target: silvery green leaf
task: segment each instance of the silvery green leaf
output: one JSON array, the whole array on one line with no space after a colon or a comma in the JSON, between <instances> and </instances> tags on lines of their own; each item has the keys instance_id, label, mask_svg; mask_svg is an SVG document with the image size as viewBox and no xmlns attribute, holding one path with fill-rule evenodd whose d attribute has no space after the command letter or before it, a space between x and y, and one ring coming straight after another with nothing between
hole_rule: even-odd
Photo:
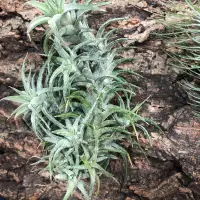
<instances>
[{"instance_id":1,"label":"silvery green leaf","mask_svg":"<svg viewBox=\"0 0 200 200\"><path fill-rule=\"evenodd\" d=\"M76 177L72 178L74 179L68 181L67 191L63 199L64 200L68 200L70 196L71 196L77 185L78 181Z\"/></svg>"},{"instance_id":2,"label":"silvery green leaf","mask_svg":"<svg viewBox=\"0 0 200 200\"><path fill-rule=\"evenodd\" d=\"M27 33L29 33L38 26L48 23L48 20L50 20L50 17L40 16L35 18L34 18L29 25L27 31Z\"/></svg>"},{"instance_id":3,"label":"silvery green leaf","mask_svg":"<svg viewBox=\"0 0 200 200\"><path fill-rule=\"evenodd\" d=\"M114 175L111 174L99 165L100 164L94 163L93 166L95 168L100 171L100 172L108 177L112 178L112 179L118 183L117 179L112 176Z\"/></svg>"},{"instance_id":4,"label":"silvery green leaf","mask_svg":"<svg viewBox=\"0 0 200 200\"><path fill-rule=\"evenodd\" d=\"M0 100L6 100L15 102L21 104L28 103L30 102L26 99L25 99L19 95L20 96L9 96L2 99Z\"/></svg>"},{"instance_id":5,"label":"silvery green leaf","mask_svg":"<svg viewBox=\"0 0 200 200\"><path fill-rule=\"evenodd\" d=\"M55 175L55 179L63 181L67 181L68 180L68 176L65 174L57 174L59 175Z\"/></svg>"},{"instance_id":6,"label":"silvery green leaf","mask_svg":"<svg viewBox=\"0 0 200 200\"><path fill-rule=\"evenodd\" d=\"M79 181L77 184L77 188L80 190L83 195L85 199L85 200L89 200L92 198L90 198L88 193L85 188L85 184L86 185L83 181Z\"/></svg>"},{"instance_id":7,"label":"silvery green leaf","mask_svg":"<svg viewBox=\"0 0 200 200\"><path fill-rule=\"evenodd\" d=\"M61 36L71 36L75 34L76 34L76 30L74 26L72 25L67 25L63 27L59 30L59 32Z\"/></svg>"},{"instance_id":8,"label":"silvery green leaf","mask_svg":"<svg viewBox=\"0 0 200 200\"><path fill-rule=\"evenodd\" d=\"M96 36L98 37L96 38L103 37L103 34L105 30L106 26L107 26L112 23L117 21L121 21L126 19L128 18L113 18L115 19L111 19L105 22L105 23L101 25L98 31Z\"/></svg>"},{"instance_id":9,"label":"silvery green leaf","mask_svg":"<svg viewBox=\"0 0 200 200\"><path fill-rule=\"evenodd\" d=\"M16 116L14 117L17 117L23 114L25 114L29 111L30 111L28 108L28 104L24 104L20 105L17 109L15 109L11 115L11 116L14 115Z\"/></svg>"}]
</instances>

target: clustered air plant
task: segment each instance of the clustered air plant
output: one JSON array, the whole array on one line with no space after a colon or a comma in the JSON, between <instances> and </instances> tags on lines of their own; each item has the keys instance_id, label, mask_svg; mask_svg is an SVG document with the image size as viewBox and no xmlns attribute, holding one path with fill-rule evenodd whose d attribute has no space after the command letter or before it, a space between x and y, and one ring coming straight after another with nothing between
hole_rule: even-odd
<instances>
[{"instance_id":1,"label":"clustered air plant","mask_svg":"<svg viewBox=\"0 0 200 200\"><path fill-rule=\"evenodd\" d=\"M49 171L50 177L67 183L67 191L63 199L69 199L75 189L78 189L87 200L92 198L94 191L98 194L99 187L100 183L99 176L103 174L109 177L114 177L106 170L109 163L110 159L117 159L119 154L124 158L125 164L128 160L131 162L127 152L120 142L124 140L136 145L134 138L138 138L142 134L149 138L149 135L143 124L150 122L138 114L141 104L137 104L133 109L130 104L134 92L135 86L127 82L121 75L126 72L115 67L120 63L133 60L122 58L118 54L125 49L117 44L126 40L123 38L117 40L114 34L116 30L105 31L106 26L112 22L122 19L112 19L103 24L96 32L89 27L85 13L89 11L100 10L99 6L107 5L103 3L92 4L91 0L87 0L81 4L77 4L75 0L72 0L69 4L65 4L64 0L45 0L44 2L34 1L27 2L28 4L37 8L41 11L43 15L34 19L30 24L28 29L28 33L33 30L36 26L43 25L47 29L44 41L44 51L47 58L39 73L30 72L26 76L25 71L26 62L23 63L21 75L24 91L20 91L13 88L18 95L4 98L21 104L13 113L16 117L22 115L33 130L38 138L43 142L48 153L39 162L48 163L45 169ZM90 184L85 183L88 178Z\"/></svg>"},{"instance_id":2,"label":"clustered air plant","mask_svg":"<svg viewBox=\"0 0 200 200\"><path fill-rule=\"evenodd\" d=\"M187 6L188 4L188 9L183 13L172 15L171 20L169 20L164 23L166 26L166 34L161 33L161 37L164 38L165 43L167 47L169 56L170 56L171 60L170 64L176 69L181 70L186 75L186 79L183 81L181 83L187 92L194 110L198 117L200 116L199 110L200 102L200 86L199 82L200 74L200 28L199 30L200 24L200 6L198 1L195 5L190 0L186 0Z\"/></svg>"}]
</instances>

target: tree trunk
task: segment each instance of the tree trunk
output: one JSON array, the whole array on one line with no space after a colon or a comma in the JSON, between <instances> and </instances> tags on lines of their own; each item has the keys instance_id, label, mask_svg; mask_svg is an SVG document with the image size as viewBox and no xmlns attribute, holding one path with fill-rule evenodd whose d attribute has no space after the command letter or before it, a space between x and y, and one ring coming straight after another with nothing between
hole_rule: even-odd
<instances>
[{"instance_id":1,"label":"tree trunk","mask_svg":"<svg viewBox=\"0 0 200 200\"><path fill-rule=\"evenodd\" d=\"M143 78L126 77L132 82L137 84L140 88L133 100L133 104L146 100L143 106L142 114L157 122L161 130L149 126L147 128L152 138L152 146L149 145L149 141L143 137L139 141L145 152L141 152L140 148L126 144L133 163L129 167L129 172L127 177L124 176L123 160L111 161L109 169L118 179L121 184L117 184L108 178L104 177L101 178L101 188L98 200L141 200L200 200L200 122L194 118L191 108L188 103L187 95L182 88L179 83L181 76L168 65L169 60L167 56L162 50L162 42L150 36L151 31L163 29L163 27L155 23L154 18L166 9L167 0L158 1L154 0L138 0L132 1L128 0L122 1L113 0L114 5L106 7L107 13L94 13L89 19L93 28L97 28L101 23L110 18L119 17L129 17L128 21L124 23L113 23L111 27L120 27L122 36L132 39L131 43L135 44L139 48L123 53L123 56L136 57L133 65L124 65L120 67L129 67L143 76ZM42 164L36 167L32 164L40 157L45 154L36 138L21 119L7 118L16 106L10 102L2 101L0 103L0 197L15 200L28 199L26 200L46 199L57 200L62 198L66 188L65 183L57 183L49 180L47 173L43 172L39 174L38 172L43 169ZM20 70L24 57L28 51L27 64L28 68L38 70L43 61L39 53L41 53L42 36L43 32L41 28L37 28L32 34L32 42L29 41L26 34L26 26L33 17L38 14L37 10L27 6L23 8L24 0L1 0L0 5L0 30L0 99L6 96L13 94L11 87L21 88ZM81 195L76 191L71 199L80 199ZM175 3L182 5L179 0Z\"/></svg>"}]
</instances>

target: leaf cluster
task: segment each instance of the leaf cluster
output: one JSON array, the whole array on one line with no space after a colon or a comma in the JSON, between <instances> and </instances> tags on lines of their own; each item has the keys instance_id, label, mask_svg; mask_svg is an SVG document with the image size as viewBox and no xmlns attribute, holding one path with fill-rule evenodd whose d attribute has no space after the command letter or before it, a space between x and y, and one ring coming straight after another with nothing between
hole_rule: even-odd
<instances>
[{"instance_id":1,"label":"leaf cluster","mask_svg":"<svg viewBox=\"0 0 200 200\"><path fill-rule=\"evenodd\" d=\"M163 38L166 45L169 50L167 53L170 57L172 61L170 65L176 69L181 69L184 74L191 80L192 79L195 81L191 83L187 80L182 81L181 85L182 84L188 95L191 101L191 103L194 109L195 113L199 116L200 94L199 91L199 80L198 82L200 71L200 37L199 35L200 31L199 26L200 28L200 10L199 5L194 5L190 0L186 0L187 6L191 10L183 15L175 15L173 20L170 22L165 22L166 29L166 33L159 35Z\"/></svg>"},{"instance_id":2,"label":"leaf cluster","mask_svg":"<svg viewBox=\"0 0 200 200\"><path fill-rule=\"evenodd\" d=\"M135 86L127 82L120 74L125 72L116 68L118 64L125 62L130 62L134 59L129 59L121 58L118 53L125 49L117 46L126 39L116 39L114 34L116 30L105 31L106 26L110 23L119 19L112 19L103 24L96 33L89 27L85 13L92 10L98 10L100 6L107 4L105 3L91 4L91 1L86 1L82 4L78 4L72 0L70 4L66 4L61 0L47 0L43 3L36 1L29 2L29 4L39 9L43 14L43 16L36 18L30 23L28 31L30 31L39 25L48 22L48 27L44 44L44 49L47 59L38 74L30 72L26 76L25 69L26 62L23 63L21 76L24 88L24 92L13 88L18 95L14 96L6 97L5 100L10 100L21 104L12 114L16 116L23 115L25 119L30 125L39 139L45 144L48 154L38 161L48 163L44 170L49 170L51 178L67 182L67 191L63 199L68 199L76 188L82 193L85 199L91 199L95 189L95 185L97 185L97 193L100 186L99 176L103 174L110 177L115 178L106 170L109 163L110 159L117 159L118 153L123 157L126 165L128 159L130 159L126 150L120 143L124 140L133 144L138 142L133 139L139 137L142 132L146 137L150 139L148 132L142 124L150 122L138 114L141 104L131 107L130 102L133 95ZM90 179L90 185L86 184L85 179Z\"/></svg>"}]
</instances>

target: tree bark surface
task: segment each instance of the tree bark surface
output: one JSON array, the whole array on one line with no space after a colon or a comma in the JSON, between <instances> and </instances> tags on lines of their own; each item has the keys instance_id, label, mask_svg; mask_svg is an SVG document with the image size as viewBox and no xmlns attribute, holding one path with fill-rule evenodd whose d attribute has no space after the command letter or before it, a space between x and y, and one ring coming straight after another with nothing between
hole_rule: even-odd
<instances>
[{"instance_id":1,"label":"tree bark surface","mask_svg":"<svg viewBox=\"0 0 200 200\"><path fill-rule=\"evenodd\" d=\"M133 105L137 102L141 102L147 99L143 106L142 115L156 121L162 130L147 127L152 138L152 147L145 138L141 138L139 142L145 150L145 156L138 148L127 145L133 164L129 169L128 178L124 177L123 161L121 160L111 162L109 167L111 172L119 179L120 184L118 185L111 180L105 177L101 177L101 189L98 200L192 200L200 200L200 122L193 116L191 108L188 103L187 95L179 83L179 76L168 64L169 60L166 55L162 50L162 42L152 37L150 33L155 30L159 30L163 28L161 25L156 24L154 18L161 12L166 10L166 6L167 0L158 1L154 0L136 0L132 1L128 0L122 1L113 0L114 5L106 7L107 13L95 13L89 19L90 23L95 29L107 19L117 17L128 17L130 20L126 23L115 23L110 26L120 26L122 36L131 38L137 48L122 54L126 57L135 57L135 62L131 65L124 65L120 67L130 67L137 72L141 74L143 78L126 77L131 81L141 86L133 100ZM64 183L51 182L48 177L48 173L39 173L43 166L36 166L32 165L38 158L45 154L33 133L29 130L21 119L7 119L16 106L15 104L5 101L0 101L0 197L13 200L43 200L47 199L54 200L62 199L66 188ZM39 53L41 53L42 36L43 32L41 28L37 28L32 34L32 42L29 41L26 34L26 26L38 13L36 9L33 9L27 6L23 8L24 0L2 0L0 3L0 99L14 93L10 87L22 88L20 73L22 63L25 56L28 52L27 62L28 70L31 68L35 70L39 69L43 61ZM72 199L81 199L81 195L76 191ZM182 6L181 1L176 1L176 3Z\"/></svg>"}]
</instances>

